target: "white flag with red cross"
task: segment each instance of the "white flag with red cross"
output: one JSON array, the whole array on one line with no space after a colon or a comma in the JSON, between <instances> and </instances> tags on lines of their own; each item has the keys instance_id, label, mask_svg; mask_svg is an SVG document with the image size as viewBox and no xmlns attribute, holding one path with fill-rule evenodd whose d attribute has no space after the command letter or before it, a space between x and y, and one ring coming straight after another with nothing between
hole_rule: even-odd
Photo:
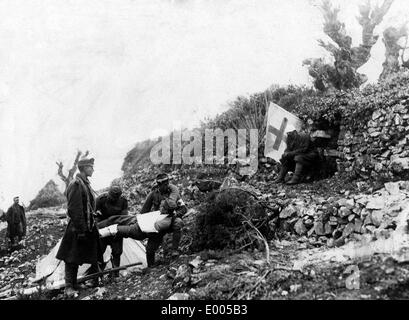
<instances>
[{"instance_id":1,"label":"white flag with red cross","mask_svg":"<svg viewBox=\"0 0 409 320\"><path fill-rule=\"evenodd\" d=\"M278 105L271 102L269 108L267 116L265 149L264 155L277 161L279 161L287 146L286 139L287 133L295 130L300 131L302 126L302 121L298 117L291 113L287 111Z\"/></svg>"}]
</instances>

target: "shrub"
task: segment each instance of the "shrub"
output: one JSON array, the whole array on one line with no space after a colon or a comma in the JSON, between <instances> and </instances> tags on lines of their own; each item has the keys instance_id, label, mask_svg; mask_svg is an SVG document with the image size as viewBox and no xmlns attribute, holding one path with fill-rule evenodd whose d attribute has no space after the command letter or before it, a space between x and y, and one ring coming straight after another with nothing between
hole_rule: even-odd
<instances>
[{"instance_id":1,"label":"shrub","mask_svg":"<svg viewBox=\"0 0 409 320\"><path fill-rule=\"evenodd\" d=\"M341 123L345 126L345 128L354 132L361 129L370 119L372 114L375 110L384 108L399 104L409 97L409 72L400 72L385 80L382 80L375 84L368 85L361 90L355 89L344 91L336 91L325 94L319 94L303 99L302 103L296 106L295 111L298 116L305 121L311 120L315 122L326 122L327 126L335 126Z\"/></svg>"},{"instance_id":2,"label":"shrub","mask_svg":"<svg viewBox=\"0 0 409 320\"><path fill-rule=\"evenodd\" d=\"M214 249L252 247L252 246L263 247L262 240L255 229L256 227L264 237L269 239L273 236L268 223L270 218L265 209L257 200L245 191L238 189L224 189L226 190L211 194L208 198L199 208L199 212L196 217L193 229L193 241L191 247L192 251L199 251L207 249Z\"/></svg>"}]
</instances>

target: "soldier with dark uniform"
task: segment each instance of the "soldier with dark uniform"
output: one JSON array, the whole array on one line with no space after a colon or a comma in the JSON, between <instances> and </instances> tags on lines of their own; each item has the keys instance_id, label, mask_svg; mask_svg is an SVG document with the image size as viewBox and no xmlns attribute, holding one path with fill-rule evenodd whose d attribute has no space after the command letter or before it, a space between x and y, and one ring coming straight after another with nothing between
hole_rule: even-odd
<instances>
[{"instance_id":1,"label":"soldier with dark uniform","mask_svg":"<svg viewBox=\"0 0 409 320\"><path fill-rule=\"evenodd\" d=\"M122 196L122 190L120 186L114 186L116 185L110 187L109 191L99 196L96 201L96 205L97 215L96 219L98 223L107 219L112 216L124 215L128 215L128 202L126 198ZM119 237L109 237L101 240L102 252L104 252L109 244L111 248L112 253L111 258L112 267L115 268L120 266L120 259L122 254L123 248L123 238ZM119 276L119 270L114 274L115 278Z\"/></svg>"},{"instance_id":2,"label":"soldier with dark uniform","mask_svg":"<svg viewBox=\"0 0 409 320\"><path fill-rule=\"evenodd\" d=\"M8 210L6 214L7 230L6 234L10 241L12 246L16 244L15 241L16 237L19 243L26 234L26 220L25 211L24 207L19 204L19 197L17 196L13 198L14 203Z\"/></svg>"},{"instance_id":3,"label":"soldier with dark uniform","mask_svg":"<svg viewBox=\"0 0 409 320\"><path fill-rule=\"evenodd\" d=\"M291 170L295 171L291 179L287 184L291 185L298 184L301 180L301 179L313 165L320 161L320 154L316 145L314 138L310 137L310 135L306 133L299 133L295 130L287 133L287 147L280 160L282 166L277 179L273 182L278 183L284 182L286 174Z\"/></svg>"},{"instance_id":4,"label":"soldier with dark uniform","mask_svg":"<svg viewBox=\"0 0 409 320\"><path fill-rule=\"evenodd\" d=\"M166 200L167 211L169 212L167 220L168 219L170 223L170 227L164 232L159 233L153 241L148 242L147 249L147 259L153 263L156 250L158 249L162 241L163 237L166 233L172 233L172 256L174 257L179 255L179 246L181 238L181 230L184 224L181 218L187 211L187 209L182 200L178 188L174 185L169 183L169 178L167 174L163 173L156 176L156 184L151 192L147 197L140 213L142 214L148 212L160 210L164 200Z\"/></svg>"},{"instance_id":5,"label":"soldier with dark uniform","mask_svg":"<svg viewBox=\"0 0 409 320\"><path fill-rule=\"evenodd\" d=\"M102 262L102 255L98 230L96 224L94 217L95 211L95 194L90 185L88 177L92 176L93 172L94 158L88 159L80 159L78 163L79 172L73 180L69 184L66 191L67 201L67 213L69 221L56 256L56 258L65 262L65 294L69 297L75 297L77 293L76 289L78 289L77 280L78 266L84 264L91 264L91 273L98 272L98 262ZM98 280L94 280L94 286L98 284Z\"/></svg>"}]
</instances>

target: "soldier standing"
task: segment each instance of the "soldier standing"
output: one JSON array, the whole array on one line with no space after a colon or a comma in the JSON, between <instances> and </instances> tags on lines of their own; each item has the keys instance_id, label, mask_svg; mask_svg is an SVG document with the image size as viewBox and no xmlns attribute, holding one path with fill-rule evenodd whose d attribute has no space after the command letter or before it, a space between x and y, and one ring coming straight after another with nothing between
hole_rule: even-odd
<instances>
[{"instance_id":1,"label":"soldier standing","mask_svg":"<svg viewBox=\"0 0 409 320\"><path fill-rule=\"evenodd\" d=\"M16 245L15 240L17 237L19 243L26 234L26 220L25 211L24 207L19 204L19 197L17 196L13 198L14 203L8 210L6 214L7 228L7 236L10 240L12 246Z\"/></svg>"},{"instance_id":2,"label":"soldier standing","mask_svg":"<svg viewBox=\"0 0 409 320\"><path fill-rule=\"evenodd\" d=\"M69 221L56 256L56 258L65 261L65 294L69 297L76 297L78 288L77 281L78 266L85 263L92 265L90 272L94 273L98 271L98 262L102 262L102 255L98 230L94 219L95 207L95 199L94 192L91 188L88 177L92 176L94 169L94 158L88 159L80 159L78 163L79 172L67 187L66 194L68 202L67 205L67 212ZM92 284L97 285L99 280L95 280Z\"/></svg>"}]
</instances>

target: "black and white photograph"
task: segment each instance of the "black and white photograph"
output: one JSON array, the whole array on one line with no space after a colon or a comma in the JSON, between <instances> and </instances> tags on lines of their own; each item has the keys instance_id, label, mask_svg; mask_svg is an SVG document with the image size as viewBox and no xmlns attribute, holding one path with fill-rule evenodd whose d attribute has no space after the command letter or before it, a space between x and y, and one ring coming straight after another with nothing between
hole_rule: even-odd
<instances>
[{"instance_id":1,"label":"black and white photograph","mask_svg":"<svg viewBox=\"0 0 409 320\"><path fill-rule=\"evenodd\" d=\"M300 300L409 300L409 0L0 0L0 300L43 300L77 304L76 300L161 301L148 310L153 316L165 318L231 317L246 318L256 311L255 301Z\"/></svg>"}]
</instances>

